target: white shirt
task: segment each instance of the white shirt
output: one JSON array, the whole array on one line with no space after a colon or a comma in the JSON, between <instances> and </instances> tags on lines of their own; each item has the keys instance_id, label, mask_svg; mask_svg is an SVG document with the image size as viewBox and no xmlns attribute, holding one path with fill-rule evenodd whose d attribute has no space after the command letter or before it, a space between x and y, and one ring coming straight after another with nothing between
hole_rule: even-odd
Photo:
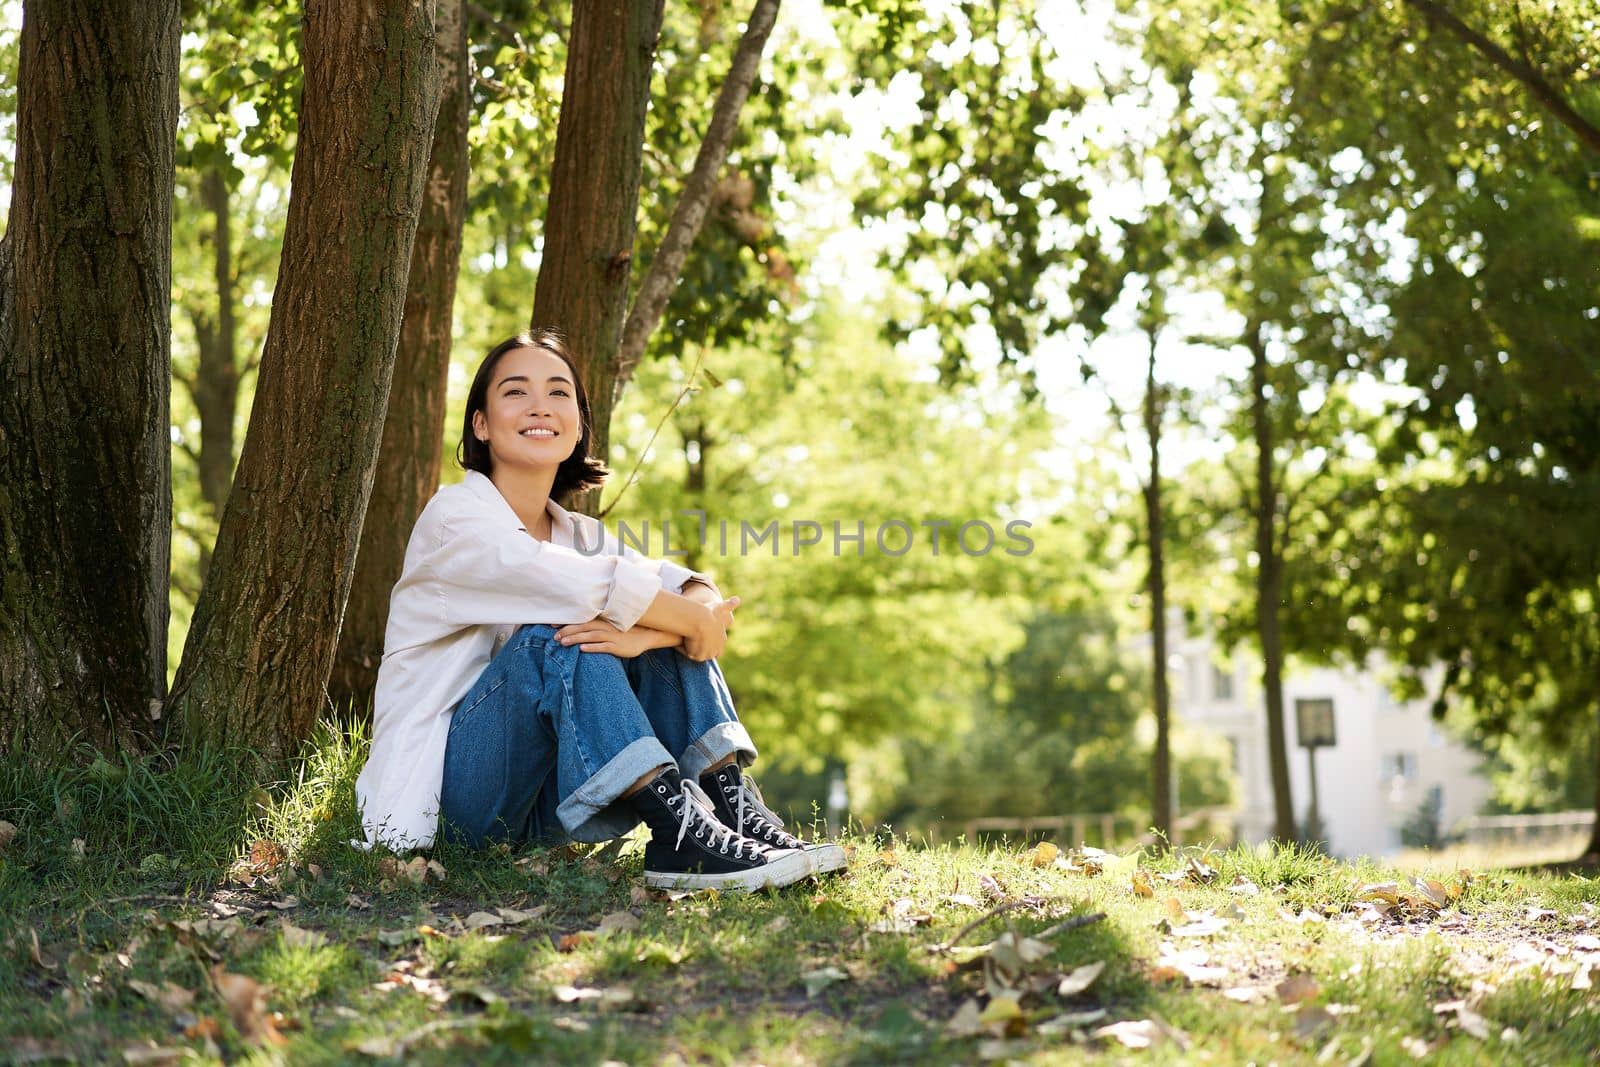
<instances>
[{"instance_id":1,"label":"white shirt","mask_svg":"<svg viewBox=\"0 0 1600 1067\"><path fill-rule=\"evenodd\" d=\"M448 728L455 708L519 625L542 623L561 625L603 618L624 630L632 628L661 589L678 593L695 572L669 562L651 559L617 543L597 520L549 503L551 542L536 541L488 476L470 470L462 483L441 488L425 508L411 532L401 576L392 592L383 655L376 684L372 750L355 786L368 846L380 842L398 850L430 846L436 831Z\"/></svg>"}]
</instances>

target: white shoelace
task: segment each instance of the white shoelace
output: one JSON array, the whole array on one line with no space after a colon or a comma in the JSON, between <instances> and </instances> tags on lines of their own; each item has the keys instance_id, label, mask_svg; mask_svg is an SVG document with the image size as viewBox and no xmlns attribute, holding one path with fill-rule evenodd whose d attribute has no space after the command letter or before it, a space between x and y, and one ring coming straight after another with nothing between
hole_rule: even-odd
<instances>
[{"instance_id":1,"label":"white shoelace","mask_svg":"<svg viewBox=\"0 0 1600 1067\"><path fill-rule=\"evenodd\" d=\"M754 845L749 858L759 857L760 842L751 841L722 824L716 817L710 801L692 779L684 777L679 797L668 797L668 807L680 802L684 807L675 848L680 848L693 823L697 826L695 837L702 840L699 829L704 827L710 834L708 844L724 855L730 854L729 846L733 845L731 855L740 859L747 858L744 849L747 843Z\"/></svg>"},{"instance_id":2,"label":"white shoelace","mask_svg":"<svg viewBox=\"0 0 1600 1067\"><path fill-rule=\"evenodd\" d=\"M757 833L766 834L769 830L786 834L776 816L766 805L758 787L752 780L742 774L739 779L738 798L729 798L735 805L737 826L742 833L744 829L747 803L755 809L756 829ZM760 826L761 821L767 823L766 827ZM730 791L725 789L725 795Z\"/></svg>"}]
</instances>

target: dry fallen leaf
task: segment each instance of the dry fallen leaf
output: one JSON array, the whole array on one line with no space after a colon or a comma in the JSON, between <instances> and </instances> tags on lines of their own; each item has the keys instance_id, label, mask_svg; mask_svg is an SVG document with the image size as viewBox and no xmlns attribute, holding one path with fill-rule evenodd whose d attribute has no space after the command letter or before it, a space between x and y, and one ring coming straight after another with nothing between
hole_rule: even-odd
<instances>
[{"instance_id":1,"label":"dry fallen leaf","mask_svg":"<svg viewBox=\"0 0 1600 1067\"><path fill-rule=\"evenodd\" d=\"M1039 869L1053 865L1060 851L1057 845L1048 841L1041 841L1028 852L1026 857L1031 866Z\"/></svg>"},{"instance_id":2,"label":"dry fallen leaf","mask_svg":"<svg viewBox=\"0 0 1600 1067\"><path fill-rule=\"evenodd\" d=\"M1135 1021L1126 1020L1100 1027L1092 1032L1091 1036L1098 1039L1114 1039L1127 1048L1138 1049L1149 1048L1165 1039L1166 1035L1163 1029L1152 1020L1147 1019Z\"/></svg>"},{"instance_id":3,"label":"dry fallen leaf","mask_svg":"<svg viewBox=\"0 0 1600 1067\"><path fill-rule=\"evenodd\" d=\"M1302 974L1289 977L1278 984L1275 991L1281 1003L1288 1005L1295 1005L1319 995L1321 991L1320 984L1310 975Z\"/></svg>"},{"instance_id":4,"label":"dry fallen leaf","mask_svg":"<svg viewBox=\"0 0 1600 1067\"><path fill-rule=\"evenodd\" d=\"M1326 1026L1334 1021L1332 1014L1323 1007L1310 1003L1300 1003L1295 1012L1294 1028L1297 1038L1303 1041L1311 1039Z\"/></svg>"},{"instance_id":5,"label":"dry fallen leaf","mask_svg":"<svg viewBox=\"0 0 1600 1067\"><path fill-rule=\"evenodd\" d=\"M18 832L16 825L8 821L0 820L0 852L3 852L11 843L15 838Z\"/></svg>"},{"instance_id":6,"label":"dry fallen leaf","mask_svg":"<svg viewBox=\"0 0 1600 1067\"><path fill-rule=\"evenodd\" d=\"M1154 890L1148 873L1142 870L1136 870L1131 879L1131 889L1136 896L1143 898L1153 898Z\"/></svg>"},{"instance_id":7,"label":"dry fallen leaf","mask_svg":"<svg viewBox=\"0 0 1600 1067\"><path fill-rule=\"evenodd\" d=\"M559 1002L566 1003L591 1002L600 1007L619 1007L632 1004L635 998L632 990L625 987L597 988L563 985L555 988L554 994Z\"/></svg>"},{"instance_id":8,"label":"dry fallen leaf","mask_svg":"<svg viewBox=\"0 0 1600 1067\"><path fill-rule=\"evenodd\" d=\"M999 902L1005 900L1007 895L1004 886L992 874L984 873L979 878L980 888L985 896L992 901Z\"/></svg>"},{"instance_id":9,"label":"dry fallen leaf","mask_svg":"<svg viewBox=\"0 0 1600 1067\"><path fill-rule=\"evenodd\" d=\"M157 1046L153 1040L146 1041L125 1047L122 1051L123 1062L133 1067L161 1067L168 1064L173 1064L184 1058L189 1050L182 1046Z\"/></svg>"},{"instance_id":10,"label":"dry fallen leaf","mask_svg":"<svg viewBox=\"0 0 1600 1067\"><path fill-rule=\"evenodd\" d=\"M131 980L127 983L129 988L166 1010L175 1013L187 1009L193 1004L196 994L171 982L165 982L158 986L154 984L137 980Z\"/></svg>"},{"instance_id":11,"label":"dry fallen leaf","mask_svg":"<svg viewBox=\"0 0 1600 1067\"><path fill-rule=\"evenodd\" d=\"M975 1036L983 1030L982 1013L976 998L968 998L946 1024L946 1031L951 1037L960 1038Z\"/></svg>"},{"instance_id":12,"label":"dry fallen leaf","mask_svg":"<svg viewBox=\"0 0 1600 1067\"><path fill-rule=\"evenodd\" d=\"M1008 1025L1016 1021L1021 1021L1024 1017L1018 998L1010 996L999 996L992 999L979 1017L979 1022L985 1025Z\"/></svg>"},{"instance_id":13,"label":"dry fallen leaf","mask_svg":"<svg viewBox=\"0 0 1600 1067\"><path fill-rule=\"evenodd\" d=\"M1255 896L1260 894L1260 887L1242 874L1236 876L1233 882L1228 888L1228 892L1246 896Z\"/></svg>"},{"instance_id":14,"label":"dry fallen leaf","mask_svg":"<svg viewBox=\"0 0 1600 1067\"><path fill-rule=\"evenodd\" d=\"M506 921L502 917L494 913L483 911L479 911L469 914L465 921L465 926L468 931L503 925Z\"/></svg>"},{"instance_id":15,"label":"dry fallen leaf","mask_svg":"<svg viewBox=\"0 0 1600 1067\"><path fill-rule=\"evenodd\" d=\"M800 976L805 985L808 998L813 998L829 986L838 982L849 980L849 974L837 967L830 966L804 972Z\"/></svg>"},{"instance_id":16,"label":"dry fallen leaf","mask_svg":"<svg viewBox=\"0 0 1600 1067\"><path fill-rule=\"evenodd\" d=\"M941 898L941 902L961 907L976 909L982 907L981 903L976 899L968 894L952 893Z\"/></svg>"},{"instance_id":17,"label":"dry fallen leaf","mask_svg":"<svg viewBox=\"0 0 1600 1067\"><path fill-rule=\"evenodd\" d=\"M286 1040L266 1012L267 987L246 976L227 972L221 964L215 964L210 972L215 987L242 1038L250 1045L284 1044Z\"/></svg>"},{"instance_id":18,"label":"dry fallen leaf","mask_svg":"<svg viewBox=\"0 0 1600 1067\"><path fill-rule=\"evenodd\" d=\"M1100 976L1106 965L1104 961L1097 961L1077 968L1062 978L1057 987L1057 995L1064 998L1077 995L1083 992Z\"/></svg>"},{"instance_id":19,"label":"dry fallen leaf","mask_svg":"<svg viewBox=\"0 0 1600 1067\"><path fill-rule=\"evenodd\" d=\"M523 910L504 907L496 907L496 912L507 925L516 925L540 919L547 909L547 905L539 905L531 909Z\"/></svg>"}]
</instances>

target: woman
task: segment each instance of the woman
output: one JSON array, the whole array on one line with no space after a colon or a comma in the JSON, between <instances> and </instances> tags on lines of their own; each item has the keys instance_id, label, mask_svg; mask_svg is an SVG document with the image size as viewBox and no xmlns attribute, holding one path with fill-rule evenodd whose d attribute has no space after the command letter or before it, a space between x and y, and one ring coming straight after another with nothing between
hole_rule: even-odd
<instances>
[{"instance_id":1,"label":"woman","mask_svg":"<svg viewBox=\"0 0 1600 1067\"><path fill-rule=\"evenodd\" d=\"M598 841L626 833L642 818L652 833L644 855L646 883L657 887L753 889L786 884L845 864L838 845L806 845L785 830L741 771L757 755L716 666L738 598L725 599L707 576L624 549L592 518L567 512L556 499L601 484L608 471L588 454L590 411L581 380L558 332L542 329L508 339L487 354L469 390L459 457L467 478L436 493L415 524L391 605L376 693L372 753L356 784L367 840L400 849L428 847L438 830L460 843Z\"/></svg>"}]
</instances>

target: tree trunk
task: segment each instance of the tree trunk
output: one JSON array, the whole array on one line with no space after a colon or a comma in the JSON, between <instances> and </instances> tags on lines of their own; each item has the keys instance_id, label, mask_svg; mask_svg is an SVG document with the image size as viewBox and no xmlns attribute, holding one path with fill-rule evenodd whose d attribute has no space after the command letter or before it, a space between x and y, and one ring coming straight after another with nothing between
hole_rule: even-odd
<instances>
[{"instance_id":1,"label":"tree trunk","mask_svg":"<svg viewBox=\"0 0 1600 1067\"><path fill-rule=\"evenodd\" d=\"M536 286L532 325L557 327L566 334L584 379L592 411L590 453L604 460L608 453L609 427L617 371L616 354L628 296L653 58L662 18L663 0L587 0L574 6L545 226L542 261ZM592 511L597 494L585 502Z\"/></svg>"},{"instance_id":2,"label":"tree trunk","mask_svg":"<svg viewBox=\"0 0 1600 1067\"><path fill-rule=\"evenodd\" d=\"M1150 347L1144 403L1144 423L1150 450L1149 481L1143 486L1148 538L1149 568L1147 578L1147 590L1151 599L1152 677L1157 732L1153 757L1152 817L1154 829L1170 841L1173 822L1172 770L1170 748L1170 690L1167 669L1167 619L1164 562L1164 526L1161 496L1161 463L1160 458L1162 406L1156 375L1156 334L1149 333Z\"/></svg>"},{"instance_id":3,"label":"tree trunk","mask_svg":"<svg viewBox=\"0 0 1600 1067\"><path fill-rule=\"evenodd\" d=\"M780 0L757 0L715 105L690 176L674 208L669 225L627 317L617 358L616 389L618 393L631 377L665 309L692 246L702 228L719 175L727 159L743 106L758 71L760 58L776 21Z\"/></svg>"},{"instance_id":4,"label":"tree trunk","mask_svg":"<svg viewBox=\"0 0 1600 1067\"><path fill-rule=\"evenodd\" d=\"M403 320L378 461L338 647L328 687L333 705L370 721L372 697L383 649L390 593L401 572L411 527L438 485L452 335L452 313L462 242L468 175L469 72L466 26L461 0L440 0L437 17L442 96L428 168L426 190L411 256Z\"/></svg>"},{"instance_id":5,"label":"tree trunk","mask_svg":"<svg viewBox=\"0 0 1600 1067\"><path fill-rule=\"evenodd\" d=\"M1595 820L1589 842L1582 855L1584 859L1592 863L1600 860L1600 700L1596 702L1596 720L1594 726L1593 755L1596 785L1594 800Z\"/></svg>"},{"instance_id":6,"label":"tree trunk","mask_svg":"<svg viewBox=\"0 0 1600 1067\"><path fill-rule=\"evenodd\" d=\"M1269 757L1274 803L1274 835L1280 842L1294 842L1297 838L1290 783L1282 681L1283 654L1279 612L1282 596L1283 573L1276 534L1277 498L1269 401L1267 394L1268 362L1259 322L1250 324L1247 341L1251 351L1252 419L1257 454L1256 547L1258 558L1257 581L1257 625L1263 660L1263 682L1267 720Z\"/></svg>"},{"instance_id":7,"label":"tree trunk","mask_svg":"<svg viewBox=\"0 0 1600 1067\"><path fill-rule=\"evenodd\" d=\"M0 591L0 753L23 752L42 762L62 754L75 738L102 748L145 748L164 692L170 531L170 356L171 208L174 191L180 25L177 0L106 0L100 3L30 1L24 5L19 58L15 177L8 231L0 247Z\"/></svg>"},{"instance_id":8,"label":"tree trunk","mask_svg":"<svg viewBox=\"0 0 1600 1067\"><path fill-rule=\"evenodd\" d=\"M320 4L307 8L303 23L304 89L282 258L251 419L204 590L195 612L170 703L186 736L248 747L268 758L294 753L322 708L376 460L404 306L407 273L439 100L433 1L375 0L362 4Z\"/></svg>"},{"instance_id":9,"label":"tree trunk","mask_svg":"<svg viewBox=\"0 0 1600 1067\"><path fill-rule=\"evenodd\" d=\"M230 196L224 175L215 167L204 172L201 181L201 200L213 216L213 261L218 311L214 322L196 323L199 342L199 361L195 381L194 398L201 425L201 438L197 464L202 495L217 516L221 516L232 480L234 459L234 422L237 412L240 373L238 358L230 226Z\"/></svg>"}]
</instances>

